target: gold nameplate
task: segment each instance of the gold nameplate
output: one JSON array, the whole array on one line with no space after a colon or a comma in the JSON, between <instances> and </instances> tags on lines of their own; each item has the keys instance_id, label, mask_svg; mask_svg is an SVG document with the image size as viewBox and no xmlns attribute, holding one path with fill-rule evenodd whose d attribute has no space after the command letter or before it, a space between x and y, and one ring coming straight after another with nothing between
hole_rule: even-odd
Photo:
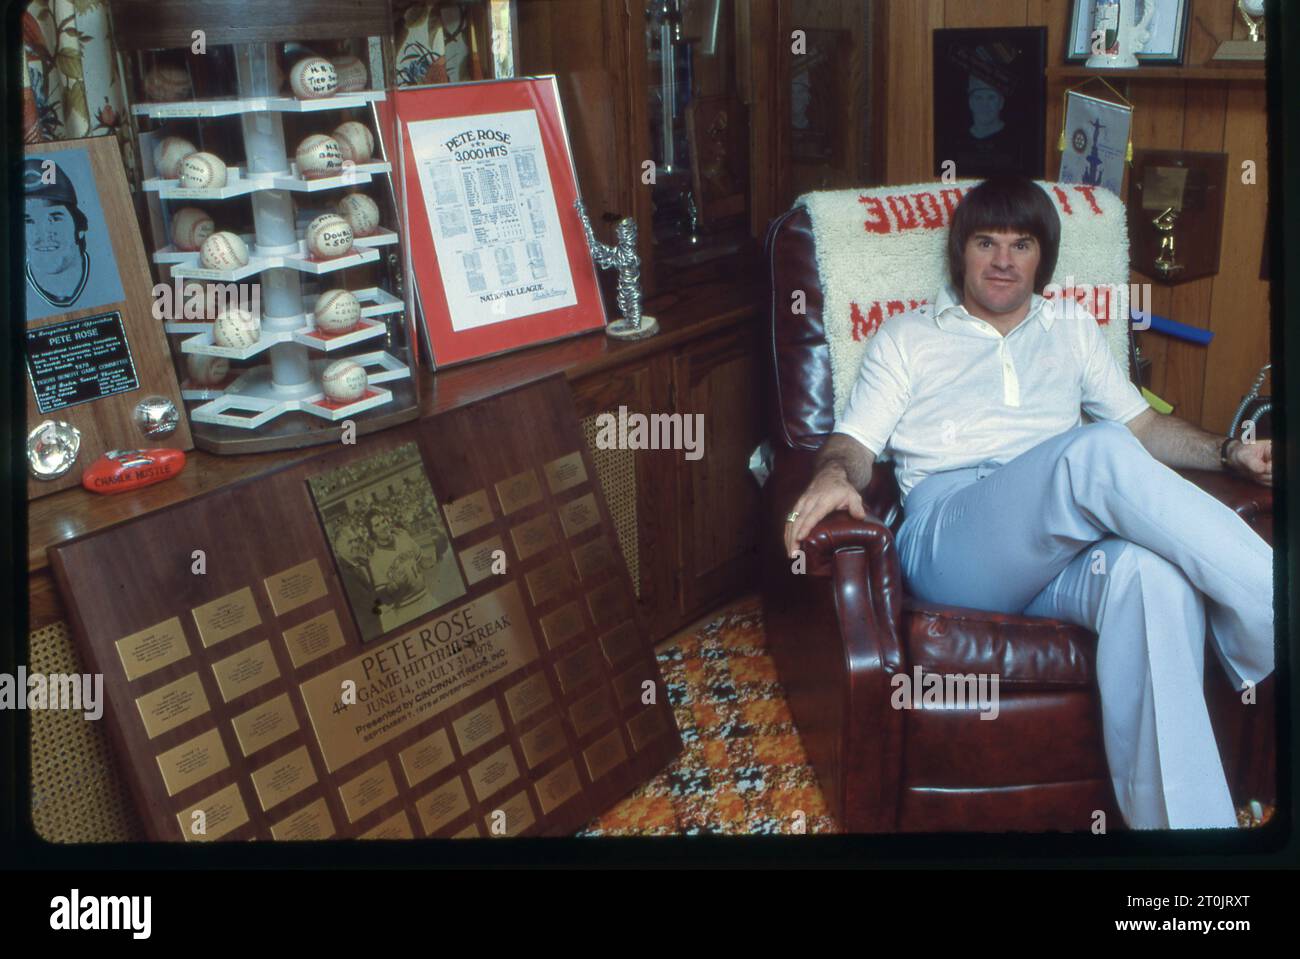
<instances>
[{"instance_id":1,"label":"gold nameplate","mask_svg":"<svg viewBox=\"0 0 1300 959\"><path fill-rule=\"evenodd\" d=\"M204 648L209 647L261 624L261 620L256 608L252 590L246 586L232 593L195 608L192 612Z\"/></svg>"},{"instance_id":2,"label":"gold nameplate","mask_svg":"<svg viewBox=\"0 0 1300 959\"><path fill-rule=\"evenodd\" d=\"M311 559L303 563L284 571L265 578L264 582L273 610L277 616L283 615L327 594L327 587L320 567L316 559Z\"/></svg>"},{"instance_id":3,"label":"gold nameplate","mask_svg":"<svg viewBox=\"0 0 1300 959\"><path fill-rule=\"evenodd\" d=\"M173 796L209 776L229 767L229 761L218 730L214 728L190 740L160 754L156 758L168 795Z\"/></svg>"},{"instance_id":4,"label":"gold nameplate","mask_svg":"<svg viewBox=\"0 0 1300 959\"><path fill-rule=\"evenodd\" d=\"M505 729L501 713L495 702L489 702L483 706L461 717L452 723L462 755L466 754L481 745L504 733Z\"/></svg>"},{"instance_id":5,"label":"gold nameplate","mask_svg":"<svg viewBox=\"0 0 1300 959\"><path fill-rule=\"evenodd\" d=\"M511 748L506 745L470 768L469 777L477 798L481 801L492 795L516 780L520 776Z\"/></svg>"},{"instance_id":6,"label":"gold nameplate","mask_svg":"<svg viewBox=\"0 0 1300 959\"><path fill-rule=\"evenodd\" d=\"M539 619L539 624L548 648L553 650L562 645L570 639L582 633L585 627L580 605L575 601L567 604Z\"/></svg>"},{"instance_id":7,"label":"gold nameplate","mask_svg":"<svg viewBox=\"0 0 1300 959\"><path fill-rule=\"evenodd\" d=\"M561 522L566 538L570 538L600 523L600 514L593 494L589 493L579 498L564 504L558 510Z\"/></svg>"},{"instance_id":8,"label":"gold nameplate","mask_svg":"<svg viewBox=\"0 0 1300 959\"><path fill-rule=\"evenodd\" d=\"M417 801L416 808L426 835L430 835L469 810L470 804L461 779L456 777L443 786Z\"/></svg>"},{"instance_id":9,"label":"gold nameplate","mask_svg":"<svg viewBox=\"0 0 1300 959\"><path fill-rule=\"evenodd\" d=\"M339 791L349 822L356 822L375 809L397 797L398 791L389 764L384 761L339 787Z\"/></svg>"},{"instance_id":10,"label":"gold nameplate","mask_svg":"<svg viewBox=\"0 0 1300 959\"><path fill-rule=\"evenodd\" d=\"M300 684L302 696L328 770L333 771L389 741L535 660L538 654L517 585L513 581L422 626ZM341 705L344 681L355 683L357 703Z\"/></svg>"},{"instance_id":11,"label":"gold nameplate","mask_svg":"<svg viewBox=\"0 0 1300 959\"><path fill-rule=\"evenodd\" d=\"M634 748L638 752L666 730L666 724L662 709L657 707L650 707L633 717L627 724Z\"/></svg>"},{"instance_id":12,"label":"gold nameplate","mask_svg":"<svg viewBox=\"0 0 1300 959\"><path fill-rule=\"evenodd\" d=\"M326 654L344 646L345 640L335 611L331 609L324 613L283 631L283 638L289 653L294 669L299 669Z\"/></svg>"},{"instance_id":13,"label":"gold nameplate","mask_svg":"<svg viewBox=\"0 0 1300 959\"><path fill-rule=\"evenodd\" d=\"M278 678L280 674L274 658L269 640L265 640L213 664L212 669L225 702L229 702Z\"/></svg>"},{"instance_id":14,"label":"gold nameplate","mask_svg":"<svg viewBox=\"0 0 1300 959\"><path fill-rule=\"evenodd\" d=\"M641 648L641 640L635 623L627 621L604 635L600 639L600 644L607 660L611 666L615 666L632 656Z\"/></svg>"},{"instance_id":15,"label":"gold nameplate","mask_svg":"<svg viewBox=\"0 0 1300 959\"><path fill-rule=\"evenodd\" d=\"M400 811L357 838L364 839L394 840L415 838L409 819L404 810Z\"/></svg>"},{"instance_id":16,"label":"gold nameplate","mask_svg":"<svg viewBox=\"0 0 1300 959\"><path fill-rule=\"evenodd\" d=\"M127 678L131 681L183 659L190 654L178 616L163 622L120 639L115 644Z\"/></svg>"},{"instance_id":17,"label":"gold nameplate","mask_svg":"<svg viewBox=\"0 0 1300 959\"><path fill-rule=\"evenodd\" d=\"M561 686L562 692L566 695L593 678L599 675L598 655L592 646L584 646L565 658L555 663L555 670Z\"/></svg>"},{"instance_id":18,"label":"gold nameplate","mask_svg":"<svg viewBox=\"0 0 1300 959\"><path fill-rule=\"evenodd\" d=\"M558 494L577 486L587 480L587 472L580 451L575 451L546 463L543 468L551 494Z\"/></svg>"},{"instance_id":19,"label":"gold nameplate","mask_svg":"<svg viewBox=\"0 0 1300 959\"><path fill-rule=\"evenodd\" d=\"M270 827L273 839L280 841L305 841L327 839L335 834L335 828L324 799L318 799L305 807Z\"/></svg>"},{"instance_id":20,"label":"gold nameplate","mask_svg":"<svg viewBox=\"0 0 1300 959\"><path fill-rule=\"evenodd\" d=\"M246 757L298 730L299 724L292 707L287 693L283 693L234 717L231 722L242 753Z\"/></svg>"},{"instance_id":21,"label":"gold nameplate","mask_svg":"<svg viewBox=\"0 0 1300 959\"><path fill-rule=\"evenodd\" d=\"M626 759L626 750L619 729L615 728L611 732L599 739L584 751L583 756L586 763L590 779L595 782Z\"/></svg>"},{"instance_id":22,"label":"gold nameplate","mask_svg":"<svg viewBox=\"0 0 1300 959\"><path fill-rule=\"evenodd\" d=\"M512 528L510 533L518 559L523 562L557 542L550 513L543 513L533 519Z\"/></svg>"},{"instance_id":23,"label":"gold nameplate","mask_svg":"<svg viewBox=\"0 0 1300 959\"><path fill-rule=\"evenodd\" d=\"M420 740L400 753L399 758L408 783L412 788L451 764L454 759L446 729L440 729L434 733Z\"/></svg>"},{"instance_id":24,"label":"gold nameplate","mask_svg":"<svg viewBox=\"0 0 1300 959\"><path fill-rule=\"evenodd\" d=\"M305 746L300 747L253 772L250 777L263 810L268 810L317 782L316 774Z\"/></svg>"},{"instance_id":25,"label":"gold nameplate","mask_svg":"<svg viewBox=\"0 0 1300 959\"><path fill-rule=\"evenodd\" d=\"M550 688L545 675L541 673L537 673L506 691L505 696L512 720L516 725L552 702Z\"/></svg>"},{"instance_id":26,"label":"gold nameplate","mask_svg":"<svg viewBox=\"0 0 1300 959\"><path fill-rule=\"evenodd\" d=\"M504 547L500 536L494 536L480 544L461 551L459 556L467 585L471 587L493 575L493 553L499 549L504 556Z\"/></svg>"},{"instance_id":27,"label":"gold nameplate","mask_svg":"<svg viewBox=\"0 0 1300 959\"><path fill-rule=\"evenodd\" d=\"M176 817L182 834L185 841L214 841L248 823L249 815L236 783L231 783L216 793L178 813Z\"/></svg>"},{"instance_id":28,"label":"gold nameplate","mask_svg":"<svg viewBox=\"0 0 1300 959\"><path fill-rule=\"evenodd\" d=\"M613 715L607 690L602 687L572 705L568 711L577 736L582 737L592 730L611 719Z\"/></svg>"},{"instance_id":29,"label":"gold nameplate","mask_svg":"<svg viewBox=\"0 0 1300 959\"><path fill-rule=\"evenodd\" d=\"M148 738L152 739L208 712L210 707L196 671L135 699Z\"/></svg>"},{"instance_id":30,"label":"gold nameplate","mask_svg":"<svg viewBox=\"0 0 1300 959\"><path fill-rule=\"evenodd\" d=\"M531 804L528 799L526 789L502 803L484 818L490 834L496 836L518 836L534 824L535 818ZM504 832L493 832L493 822L502 822L502 818L493 814L502 813Z\"/></svg>"},{"instance_id":31,"label":"gold nameplate","mask_svg":"<svg viewBox=\"0 0 1300 959\"><path fill-rule=\"evenodd\" d=\"M561 594L569 588L573 582L567 557L560 557L528 573L525 578L531 601L534 606L540 606L552 598Z\"/></svg>"},{"instance_id":32,"label":"gold nameplate","mask_svg":"<svg viewBox=\"0 0 1300 959\"><path fill-rule=\"evenodd\" d=\"M607 629L620 624L632 617L625 602L622 583L618 579L614 579L596 588L587 594L587 602L593 622L600 628Z\"/></svg>"},{"instance_id":33,"label":"gold nameplate","mask_svg":"<svg viewBox=\"0 0 1300 959\"><path fill-rule=\"evenodd\" d=\"M653 681L652 677L646 676L646 670L644 664L637 664L615 678L613 685L620 709L625 710L632 705L640 702L643 690L642 683L648 679Z\"/></svg>"},{"instance_id":34,"label":"gold nameplate","mask_svg":"<svg viewBox=\"0 0 1300 959\"><path fill-rule=\"evenodd\" d=\"M614 557L607 541L603 536L590 542L572 548L572 553L579 577L584 582L589 581L614 564Z\"/></svg>"},{"instance_id":35,"label":"gold nameplate","mask_svg":"<svg viewBox=\"0 0 1300 959\"><path fill-rule=\"evenodd\" d=\"M544 813L547 815L580 792L580 783L573 763L570 759L542 778L534 785Z\"/></svg>"},{"instance_id":36,"label":"gold nameplate","mask_svg":"<svg viewBox=\"0 0 1300 959\"><path fill-rule=\"evenodd\" d=\"M482 832L476 824L472 823L449 837L453 839L463 839L482 838Z\"/></svg>"},{"instance_id":37,"label":"gold nameplate","mask_svg":"<svg viewBox=\"0 0 1300 959\"><path fill-rule=\"evenodd\" d=\"M542 491L534 470L530 469L498 482L495 487L503 514L507 515L538 502L542 499Z\"/></svg>"},{"instance_id":38,"label":"gold nameplate","mask_svg":"<svg viewBox=\"0 0 1300 959\"><path fill-rule=\"evenodd\" d=\"M444 508L444 514L447 526L454 538L458 538L492 521L492 514L486 491L480 490L461 497L448 503Z\"/></svg>"},{"instance_id":39,"label":"gold nameplate","mask_svg":"<svg viewBox=\"0 0 1300 959\"><path fill-rule=\"evenodd\" d=\"M533 729L520 736L520 744L529 769L535 768L547 759L565 748L566 742L559 718L552 718L543 722Z\"/></svg>"}]
</instances>

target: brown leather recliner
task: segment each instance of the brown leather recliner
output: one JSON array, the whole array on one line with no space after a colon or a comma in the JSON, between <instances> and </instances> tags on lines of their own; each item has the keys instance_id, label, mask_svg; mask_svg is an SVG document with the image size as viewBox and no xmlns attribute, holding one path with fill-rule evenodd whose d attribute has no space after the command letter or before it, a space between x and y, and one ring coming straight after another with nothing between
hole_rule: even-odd
<instances>
[{"instance_id":1,"label":"brown leather recliner","mask_svg":"<svg viewBox=\"0 0 1300 959\"><path fill-rule=\"evenodd\" d=\"M781 544L786 516L812 477L815 456L834 424L830 361L822 318L822 293L809 214L798 206L772 222L764 248L769 274L770 362L766 383L773 465L763 492L762 585L767 636L805 748L840 827L849 832L1088 830L1097 809L1107 812L1107 828L1124 828L1111 787L1101 731L1093 632L1062 621L919 602L907 594L893 538L903 520L892 462L875 469L864 495L867 522L840 511L822 520L805 543L806 574L795 574ZM1206 682L1214 724L1234 800L1274 799L1271 678L1261 685L1259 705L1242 707L1213 652L1206 650ZM976 709L895 709L890 706L891 677L917 668L942 674L999 673L1000 713L996 721L981 721ZM1186 470L1183 474L1229 505L1271 542L1272 489L1222 473ZM796 315L789 310L794 290L805 291L806 314Z\"/></svg>"}]
</instances>

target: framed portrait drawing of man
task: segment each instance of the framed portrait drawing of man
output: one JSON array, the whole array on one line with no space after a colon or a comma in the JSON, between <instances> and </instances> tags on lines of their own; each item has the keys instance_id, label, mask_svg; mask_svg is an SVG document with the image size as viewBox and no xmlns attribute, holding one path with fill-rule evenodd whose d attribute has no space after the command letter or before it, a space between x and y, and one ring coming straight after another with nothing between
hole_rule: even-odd
<instances>
[{"instance_id":1,"label":"framed portrait drawing of man","mask_svg":"<svg viewBox=\"0 0 1300 959\"><path fill-rule=\"evenodd\" d=\"M82 469L108 450L168 446L186 450L192 447L188 425L181 414L180 392L161 325L153 315L153 284L115 137L99 137L28 145L21 166L25 351L29 444L29 498L44 495L79 483Z\"/></svg>"},{"instance_id":2,"label":"framed portrait drawing of man","mask_svg":"<svg viewBox=\"0 0 1300 959\"><path fill-rule=\"evenodd\" d=\"M451 549L449 537L417 447L410 443L310 478L308 484L324 527L347 598L363 641L368 642L466 594L466 587Z\"/></svg>"},{"instance_id":3,"label":"framed portrait drawing of man","mask_svg":"<svg viewBox=\"0 0 1300 959\"><path fill-rule=\"evenodd\" d=\"M934 149L935 176L980 177L1009 172L1042 179L1045 167L1045 65L1046 27L985 29L935 29L933 43Z\"/></svg>"}]
</instances>

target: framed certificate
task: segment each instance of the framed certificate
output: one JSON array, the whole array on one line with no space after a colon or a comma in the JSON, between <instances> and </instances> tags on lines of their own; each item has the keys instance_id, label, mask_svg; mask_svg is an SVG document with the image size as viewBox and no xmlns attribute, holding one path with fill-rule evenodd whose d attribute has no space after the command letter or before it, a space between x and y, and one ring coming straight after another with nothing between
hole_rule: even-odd
<instances>
[{"instance_id":1,"label":"framed certificate","mask_svg":"<svg viewBox=\"0 0 1300 959\"><path fill-rule=\"evenodd\" d=\"M393 93L410 260L409 266L435 367L450 365L603 328L606 320L594 267L575 206L579 195L555 79L547 77L398 89Z\"/></svg>"}]
</instances>

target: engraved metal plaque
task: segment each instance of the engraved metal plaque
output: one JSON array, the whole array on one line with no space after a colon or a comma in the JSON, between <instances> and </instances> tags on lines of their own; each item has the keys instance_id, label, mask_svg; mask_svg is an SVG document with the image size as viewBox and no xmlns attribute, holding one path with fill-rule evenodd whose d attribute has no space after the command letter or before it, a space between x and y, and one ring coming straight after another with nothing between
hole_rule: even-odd
<instances>
[{"instance_id":1,"label":"engraved metal plaque","mask_svg":"<svg viewBox=\"0 0 1300 959\"><path fill-rule=\"evenodd\" d=\"M178 617L173 617L163 622L132 634L117 641L116 647L128 680L135 680L158 669L179 661L189 655L189 649Z\"/></svg>"},{"instance_id":2,"label":"engraved metal plaque","mask_svg":"<svg viewBox=\"0 0 1300 959\"><path fill-rule=\"evenodd\" d=\"M203 646L209 647L261 624L251 589L244 587L232 593L195 608L193 615Z\"/></svg>"}]
</instances>

